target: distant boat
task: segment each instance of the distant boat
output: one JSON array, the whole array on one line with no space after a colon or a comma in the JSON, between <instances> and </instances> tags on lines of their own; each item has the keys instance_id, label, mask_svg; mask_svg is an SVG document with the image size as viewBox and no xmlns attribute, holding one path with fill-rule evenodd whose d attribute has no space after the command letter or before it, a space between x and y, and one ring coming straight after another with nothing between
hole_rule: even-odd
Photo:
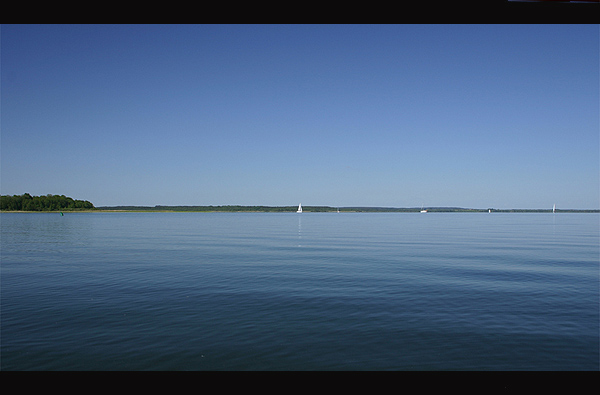
<instances>
[{"instance_id":1,"label":"distant boat","mask_svg":"<svg viewBox=\"0 0 600 395\"><path fill-rule=\"evenodd\" d=\"M555 203L553 206L553 213L555 213Z\"/></svg>"},{"instance_id":2,"label":"distant boat","mask_svg":"<svg viewBox=\"0 0 600 395\"><path fill-rule=\"evenodd\" d=\"M420 212L423 213L427 213L427 210L423 208L423 205Z\"/></svg>"},{"instance_id":3,"label":"distant boat","mask_svg":"<svg viewBox=\"0 0 600 395\"><path fill-rule=\"evenodd\" d=\"M297 213L302 213L302 207L300 203L298 207Z\"/></svg>"}]
</instances>

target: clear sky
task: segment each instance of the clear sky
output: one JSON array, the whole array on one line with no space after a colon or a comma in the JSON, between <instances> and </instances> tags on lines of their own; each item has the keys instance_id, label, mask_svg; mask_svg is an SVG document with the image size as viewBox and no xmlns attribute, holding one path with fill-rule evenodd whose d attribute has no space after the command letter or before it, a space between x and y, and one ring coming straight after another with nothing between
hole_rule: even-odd
<instances>
[{"instance_id":1,"label":"clear sky","mask_svg":"<svg viewBox=\"0 0 600 395\"><path fill-rule=\"evenodd\" d=\"M599 135L599 25L41 25L1 25L1 194L61 194L90 201L97 206L128 205L272 205L384 206L393 207L448 206L484 208L599 208Z\"/></svg>"}]
</instances>

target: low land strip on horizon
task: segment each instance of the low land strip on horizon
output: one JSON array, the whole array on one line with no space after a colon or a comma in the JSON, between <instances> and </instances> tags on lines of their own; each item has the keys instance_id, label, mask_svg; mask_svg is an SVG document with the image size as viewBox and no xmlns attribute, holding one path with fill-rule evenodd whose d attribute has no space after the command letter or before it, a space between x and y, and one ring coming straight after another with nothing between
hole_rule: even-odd
<instances>
[{"instance_id":1,"label":"low land strip on horizon","mask_svg":"<svg viewBox=\"0 0 600 395\"><path fill-rule=\"evenodd\" d=\"M142 212L296 212L298 206L269 206L229 205L207 206L185 205L169 206L165 205L147 206L106 206L96 207L90 202L86 200L79 200L63 195L55 195L49 194L36 197L26 193L22 195L0 195L0 212L81 212L98 211L113 212L117 211ZM303 206L303 212L420 212L424 210L428 212L535 212L540 213L553 212L553 209L498 209L489 207L484 209L453 207L412 207L408 208L359 206L345 207L321 206ZM600 209L558 209L554 212L600 213Z\"/></svg>"},{"instance_id":2,"label":"low land strip on horizon","mask_svg":"<svg viewBox=\"0 0 600 395\"><path fill-rule=\"evenodd\" d=\"M102 211L162 212L295 212L298 206L244 206L238 205L210 206L166 206L158 205L156 206L106 206L98 207L97 210ZM400 208L390 207L342 207L320 206L303 206L303 212L346 212L419 212L424 209L428 212L518 212L540 213L552 212L552 209L502 209L488 208L482 209L451 207ZM556 209L556 212L599 213L599 209Z\"/></svg>"}]
</instances>

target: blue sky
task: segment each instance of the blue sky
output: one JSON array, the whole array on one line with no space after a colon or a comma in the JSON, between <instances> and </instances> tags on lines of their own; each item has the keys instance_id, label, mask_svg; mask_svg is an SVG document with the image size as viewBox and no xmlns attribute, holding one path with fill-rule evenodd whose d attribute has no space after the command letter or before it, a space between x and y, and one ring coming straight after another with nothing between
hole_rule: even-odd
<instances>
[{"instance_id":1,"label":"blue sky","mask_svg":"<svg viewBox=\"0 0 600 395\"><path fill-rule=\"evenodd\" d=\"M90 201L97 206L126 205L274 205L384 206L396 207L449 206L484 208L599 208L599 25L41 25L1 25L1 194L61 194Z\"/></svg>"}]
</instances>

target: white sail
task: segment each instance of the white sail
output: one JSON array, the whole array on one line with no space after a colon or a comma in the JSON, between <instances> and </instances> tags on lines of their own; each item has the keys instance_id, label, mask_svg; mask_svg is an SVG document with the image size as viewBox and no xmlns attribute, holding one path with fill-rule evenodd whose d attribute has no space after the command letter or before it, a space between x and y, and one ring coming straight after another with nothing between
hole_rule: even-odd
<instances>
[{"instance_id":1,"label":"white sail","mask_svg":"<svg viewBox=\"0 0 600 395\"><path fill-rule=\"evenodd\" d=\"M297 213L302 213L302 207L300 203L297 211Z\"/></svg>"},{"instance_id":2,"label":"white sail","mask_svg":"<svg viewBox=\"0 0 600 395\"><path fill-rule=\"evenodd\" d=\"M553 213L555 213L555 203L553 206Z\"/></svg>"}]
</instances>

